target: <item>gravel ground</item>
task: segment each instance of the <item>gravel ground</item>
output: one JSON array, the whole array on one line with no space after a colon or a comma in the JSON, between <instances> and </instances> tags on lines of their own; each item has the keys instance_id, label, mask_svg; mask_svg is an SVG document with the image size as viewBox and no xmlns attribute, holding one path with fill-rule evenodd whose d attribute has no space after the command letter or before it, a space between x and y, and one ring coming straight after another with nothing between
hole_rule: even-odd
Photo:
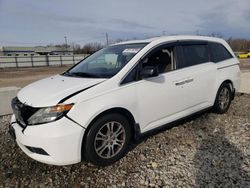
<instances>
[{"instance_id":1,"label":"gravel ground","mask_svg":"<svg viewBox=\"0 0 250 188\"><path fill-rule=\"evenodd\" d=\"M131 149L125 157L113 165L108 167L97 167L83 162L75 165L65 166L52 166L40 163L31 159L24 154L10 137L7 132L7 128L10 117L7 116L0 118L0 187L105 187L193 187L250 187L250 95L242 94L237 96L233 102L231 107L227 114L219 115L208 112L185 121L176 126L143 138Z\"/></svg>"}]
</instances>

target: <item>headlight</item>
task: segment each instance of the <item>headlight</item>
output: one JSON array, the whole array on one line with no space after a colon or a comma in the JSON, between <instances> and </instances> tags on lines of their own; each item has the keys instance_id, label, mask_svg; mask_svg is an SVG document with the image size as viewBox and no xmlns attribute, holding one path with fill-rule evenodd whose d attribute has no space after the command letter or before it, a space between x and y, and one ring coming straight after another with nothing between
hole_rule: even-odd
<instances>
[{"instance_id":1,"label":"headlight","mask_svg":"<svg viewBox=\"0 0 250 188\"><path fill-rule=\"evenodd\" d=\"M42 108L40 109L31 116L28 120L28 124L31 125L37 124L46 123L57 120L64 116L73 106L73 104L61 104L51 107Z\"/></svg>"}]
</instances>

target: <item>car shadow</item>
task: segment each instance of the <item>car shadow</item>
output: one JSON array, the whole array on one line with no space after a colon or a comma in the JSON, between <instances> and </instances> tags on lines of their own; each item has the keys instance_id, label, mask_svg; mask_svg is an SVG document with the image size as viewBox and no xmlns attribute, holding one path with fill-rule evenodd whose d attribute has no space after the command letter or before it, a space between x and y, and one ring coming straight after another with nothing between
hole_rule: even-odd
<instances>
[{"instance_id":1,"label":"car shadow","mask_svg":"<svg viewBox=\"0 0 250 188\"><path fill-rule=\"evenodd\" d=\"M196 171L196 183L197 187L250 187L250 177L248 173L242 168L244 161L244 156L241 151L229 142L225 137L225 131L222 129L216 130L207 138L203 139L194 157L194 163Z\"/></svg>"}]
</instances>

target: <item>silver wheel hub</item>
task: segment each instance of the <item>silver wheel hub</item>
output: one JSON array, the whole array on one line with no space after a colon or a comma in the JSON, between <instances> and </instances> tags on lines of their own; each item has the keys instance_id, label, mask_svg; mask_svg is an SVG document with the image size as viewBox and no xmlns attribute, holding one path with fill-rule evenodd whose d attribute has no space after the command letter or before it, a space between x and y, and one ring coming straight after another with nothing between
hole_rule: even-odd
<instances>
[{"instance_id":1,"label":"silver wheel hub","mask_svg":"<svg viewBox=\"0 0 250 188\"><path fill-rule=\"evenodd\" d=\"M223 88L220 93L219 96L219 105L222 110L226 109L227 108L230 101L230 90L229 92L228 88Z\"/></svg>"},{"instance_id":2,"label":"silver wheel hub","mask_svg":"<svg viewBox=\"0 0 250 188\"><path fill-rule=\"evenodd\" d=\"M118 122L113 121L105 124L99 129L95 137L94 145L95 149L95 151L99 157L109 159L107 158L111 158L118 154L122 148L125 142L126 136L125 130L123 126Z\"/></svg>"}]
</instances>

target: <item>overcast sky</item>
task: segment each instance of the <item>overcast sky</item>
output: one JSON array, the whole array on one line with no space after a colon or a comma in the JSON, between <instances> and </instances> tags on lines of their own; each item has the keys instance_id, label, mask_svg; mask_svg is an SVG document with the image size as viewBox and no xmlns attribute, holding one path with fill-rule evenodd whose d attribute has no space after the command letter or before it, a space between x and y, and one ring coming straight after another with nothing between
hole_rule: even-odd
<instances>
[{"instance_id":1,"label":"overcast sky","mask_svg":"<svg viewBox=\"0 0 250 188\"><path fill-rule=\"evenodd\" d=\"M67 36L69 43L73 42L81 44L89 42L105 42L105 33L107 32L110 39L119 39L147 38L164 34L166 35L181 34L201 34L220 33L226 38L230 37L237 38L246 38L250 39L250 0L150 0L55 0L0 0L0 46L7 45L37 45L56 44L63 43L65 35Z\"/></svg>"}]
</instances>

